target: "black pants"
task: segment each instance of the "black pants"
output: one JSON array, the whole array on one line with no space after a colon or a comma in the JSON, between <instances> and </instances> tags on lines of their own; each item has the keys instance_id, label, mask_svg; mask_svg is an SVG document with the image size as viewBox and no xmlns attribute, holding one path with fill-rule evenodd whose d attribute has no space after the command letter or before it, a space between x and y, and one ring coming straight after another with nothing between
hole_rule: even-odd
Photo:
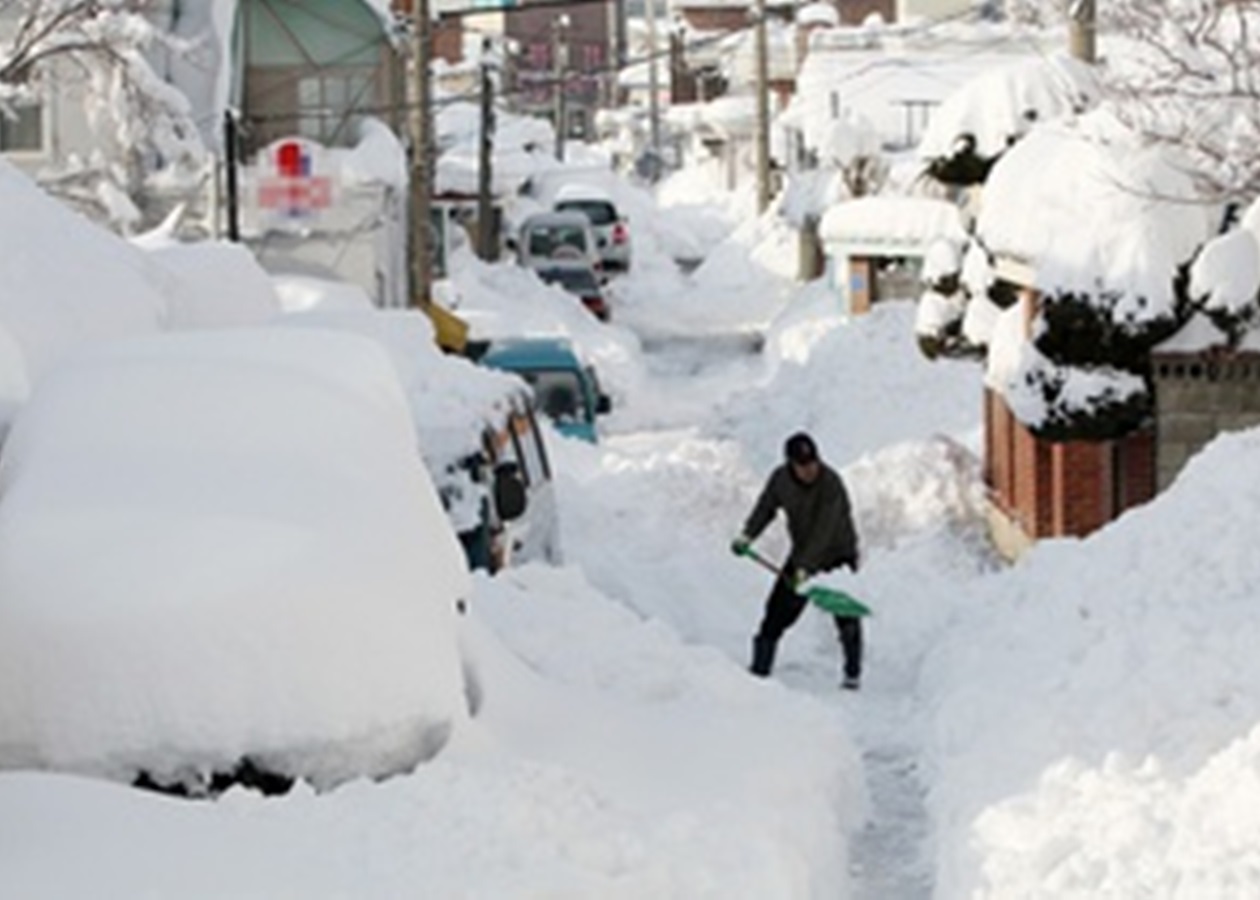
<instances>
[{"instance_id":1,"label":"black pants","mask_svg":"<svg viewBox=\"0 0 1260 900\"><path fill-rule=\"evenodd\" d=\"M772 667L776 646L783 633L797 621L808 603L807 599L792 588L786 576L781 575L776 581L766 604L765 612L759 629L754 641L754 657L752 669L756 674L768 675ZM861 673L863 646L861 621L859 617L833 616L844 655L844 675L848 678L859 678Z\"/></svg>"}]
</instances>

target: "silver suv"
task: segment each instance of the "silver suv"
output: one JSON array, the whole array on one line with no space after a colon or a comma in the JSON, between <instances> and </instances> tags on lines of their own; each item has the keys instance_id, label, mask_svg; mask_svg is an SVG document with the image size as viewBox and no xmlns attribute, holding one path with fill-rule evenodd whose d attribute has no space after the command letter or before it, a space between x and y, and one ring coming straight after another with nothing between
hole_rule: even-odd
<instances>
[{"instance_id":1,"label":"silver suv","mask_svg":"<svg viewBox=\"0 0 1260 900\"><path fill-rule=\"evenodd\" d=\"M632 254L630 230L626 221L609 195L597 188L586 185L564 185L557 193L553 202L553 210L558 211L583 213L590 221L596 236L598 250L603 268L606 272L629 271Z\"/></svg>"}]
</instances>

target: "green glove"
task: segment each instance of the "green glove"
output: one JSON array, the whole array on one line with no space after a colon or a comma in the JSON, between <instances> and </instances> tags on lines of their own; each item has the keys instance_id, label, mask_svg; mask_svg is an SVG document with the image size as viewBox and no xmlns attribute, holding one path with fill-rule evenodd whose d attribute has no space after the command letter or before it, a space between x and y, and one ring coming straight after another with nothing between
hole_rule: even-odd
<instances>
[{"instance_id":1,"label":"green glove","mask_svg":"<svg viewBox=\"0 0 1260 900\"><path fill-rule=\"evenodd\" d=\"M731 550L734 555L742 557L750 554L751 550L751 542L745 535L741 534L734 539L731 544Z\"/></svg>"},{"instance_id":2,"label":"green glove","mask_svg":"<svg viewBox=\"0 0 1260 900\"><path fill-rule=\"evenodd\" d=\"M810 577L808 572L802 568L796 568L791 574L789 579L791 586L794 590L800 588Z\"/></svg>"}]
</instances>

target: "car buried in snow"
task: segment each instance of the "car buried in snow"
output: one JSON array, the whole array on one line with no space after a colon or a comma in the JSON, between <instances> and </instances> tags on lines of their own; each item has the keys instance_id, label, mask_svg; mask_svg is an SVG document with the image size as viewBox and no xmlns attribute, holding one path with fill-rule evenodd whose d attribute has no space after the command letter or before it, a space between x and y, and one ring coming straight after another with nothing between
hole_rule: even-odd
<instances>
[{"instance_id":1,"label":"car buried in snow","mask_svg":"<svg viewBox=\"0 0 1260 900\"><path fill-rule=\"evenodd\" d=\"M537 405L562 434L594 443L598 440L597 417L611 411L611 399L601 391L594 367L581 361L568 341L556 338L520 338L492 343L480 360L484 365L520 375L532 388Z\"/></svg>"}]
</instances>

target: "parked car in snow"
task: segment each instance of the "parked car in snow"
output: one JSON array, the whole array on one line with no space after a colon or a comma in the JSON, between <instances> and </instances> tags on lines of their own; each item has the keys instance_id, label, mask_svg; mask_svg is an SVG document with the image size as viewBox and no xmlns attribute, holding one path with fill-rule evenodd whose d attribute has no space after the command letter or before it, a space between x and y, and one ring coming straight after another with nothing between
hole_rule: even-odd
<instances>
[{"instance_id":1,"label":"parked car in snow","mask_svg":"<svg viewBox=\"0 0 1260 900\"><path fill-rule=\"evenodd\" d=\"M585 262L602 278L602 261L596 234L588 217L580 211L538 213L528 217L521 226L517 247L518 258L521 265L534 269L559 263Z\"/></svg>"},{"instance_id":2,"label":"parked car in snow","mask_svg":"<svg viewBox=\"0 0 1260 900\"><path fill-rule=\"evenodd\" d=\"M383 352L368 340L344 334L261 328L205 331L113 342L63 362L40 382L9 433L0 474L0 767L77 773L194 795L214 794L238 782L281 792L299 777L322 789L356 777L380 778L404 772L439 752L468 711L455 619L471 585L459 546L419 458L404 396Z\"/></svg>"},{"instance_id":3,"label":"parked car in snow","mask_svg":"<svg viewBox=\"0 0 1260 900\"><path fill-rule=\"evenodd\" d=\"M292 314L273 320L277 326L328 328L371 338L387 351L409 402L419 451L438 490L446 513L464 548L470 566L495 572L506 566L536 561L562 562L559 521L545 438L536 416L534 394L520 380L480 367L467 359L439 352L427 317L413 310L363 310Z\"/></svg>"},{"instance_id":4,"label":"parked car in snow","mask_svg":"<svg viewBox=\"0 0 1260 900\"><path fill-rule=\"evenodd\" d=\"M601 321L610 321L611 312L605 291L592 267L582 262L541 265L535 269L536 275L544 282L558 286L579 299L586 308Z\"/></svg>"},{"instance_id":5,"label":"parked car in snow","mask_svg":"<svg viewBox=\"0 0 1260 900\"><path fill-rule=\"evenodd\" d=\"M480 360L487 366L519 374L532 388L539 407L561 433L595 443L597 439L596 417L611 411L611 401L600 389L594 368L581 362L567 340L550 338L532 338L498 342L492 345Z\"/></svg>"},{"instance_id":6,"label":"parked car in snow","mask_svg":"<svg viewBox=\"0 0 1260 900\"><path fill-rule=\"evenodd\" d=\"M577 184L569 184L561 187L553 199L553 209L558 212L577 212L587 216L595 233L599 253L605 272L619 271L624 272L630 269L632 257L631 235L628 223L608 194L592 186Z\"/></svg>"}]
</instances>

